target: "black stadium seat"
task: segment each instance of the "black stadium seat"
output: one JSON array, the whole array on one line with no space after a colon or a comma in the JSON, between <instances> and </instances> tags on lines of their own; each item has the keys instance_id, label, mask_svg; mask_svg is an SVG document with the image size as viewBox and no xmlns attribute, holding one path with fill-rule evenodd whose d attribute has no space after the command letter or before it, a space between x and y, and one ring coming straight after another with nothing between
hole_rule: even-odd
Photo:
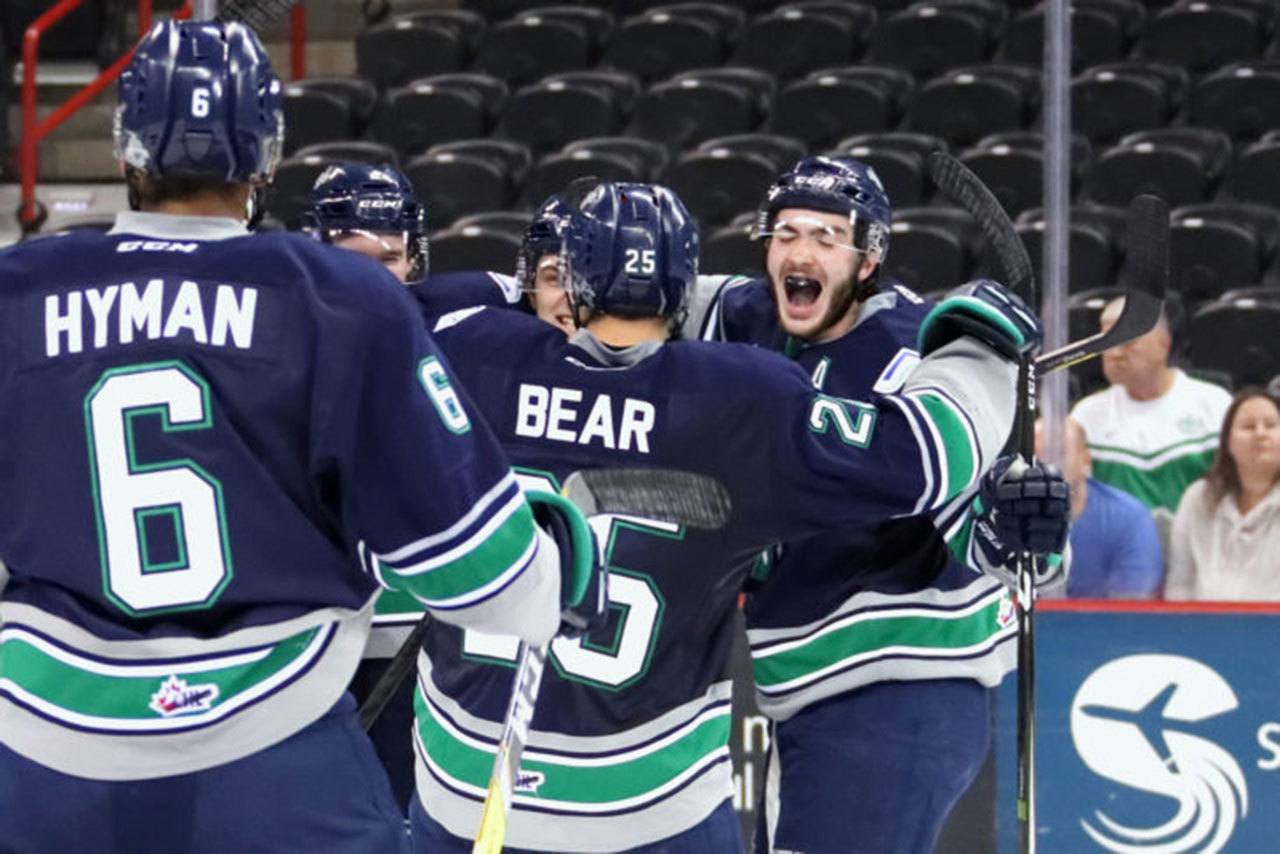
<instances>
[{"instance_id":1,"label":"black stadium seat","mask_svg":"<svg viewBox=\"0 0 1280 854\"><path fill-rule=\"evenodd\" d=\"M799 8L790 8L754 18L748 25L734 58L736 63L766 70L783 80L788 80L821 68L846 64L855 58L855 44L860 51L862 44L856 40L852 22L846 18L823 11L812 11Z\"/></svg>"},{"instance_id":2,"label":"black stadium seat","mask_svg":"<svg viewBox=\"0 0 1280 854\"><path fill-rule=\"evenodd\" d=\"M974 258L973 248L977 232L976 225L961 211L943 208L896 208L891 229L890 248L885 264L887 272L917 292L926 292L953 287L967 280L973 268Z\"/></svg>"},{"instance_id":3,"label":"black stadium seat","mask_svg":"<svg viewBox=\"0 0 1280 854\"><path fill-rule=\"evenodd\" d=\"M1068 292L1074 293L1107 285L1115 280L1117 268L1117 256L1116 249L1105 231L1093 225L1080 222L1071 222L1068 227ZM1026 247L1038 280L1043 281L1044 221L1042 217L1024 220L1020 218L1016 228L1021 239Z\"/></svg>"},{"instance_id":4,"label":"black stadium seat","mask_svg":"<svg viewBox=\"0 0 1280 854\"><path fill-rule=\"evenodd\" d=\"M526 179L520 198L521 205L530 208L538 206L549 196L562 190L571 181L577 178L591 176L610 181L644 181L647 176L639 159L612 152L593 151L589 148L581 148L572 152L563 151L549 154L542 157Z\"/></svg>"},{"instance_id":5,"label":"black stadium seat","mask_svg":"<svg viewBox=\"0 0 1280 854\"><path fill-rule=\"evenodd\" d=\"M460 217L450 228L460 231L470 227L479 227L489 231L501 232L521 240L533 217L529 212L515 211L485 211ZM503 273L508 267L490 268Z\"/></svg>"},{"instance_id":6,"label":"black stadium seat","mask_svg":"<svg viewBox=\"0 0 1280 854\"><path fill-rule=\"evenodd\" d=\"M521 12L516 16L517 20L535 18L556 20L583 28L587 35L590 47L590 56L592 60L597 58L603 47L611 38L616 24L613 14L607 9L602 7L609 4L600 3L595 5L586 4L576 5L571 4L539 5Z\"/></svg>"},{"instance_id":7,"label":"black stadium seat","mask_svg":"<svg viewBox=\"0 0 1280 854\"><path fill-rule=\"evenodd\" d=\"M586 25L558 18L546 18L531 14L501 22L490 29L476 62L477 68L515 85L526 84L552 73L587 67L591 59L592 40Z\"/></svg>"},{"instance_id":8,"label":"black stadium seat","mask_svg":"<svg viewBox=\"0 0 1280 854\"><path fill-rule=\"evenodd\" d=\"M763 248L761 243L753 238L756 216L756 212L743 212L728 224L713 230L702 240L700 250L700 272L708 274L743 275L763 275Z\"/></svg>"},{"instance_id":9,"label":"black stadium seat","mask_svg":"<svg viewBox=\"0 0 1280 854\"><path fill-rule=\"evenodd\" d=\"M787 85L778 95L770 119L770 127L779 132L793 135L803 139L814 148L828 148L850 134L889 130L895 125L899 114L898 107L883 85L842 75L819 73Z\"/></svg>"},{"instance_id":10,"label":"black stadium seat","mask_svg":"<svg viewBox=\"0 0 1280 854\"><path fill-rule=\"evenodd\" d=\"M1248 8L1228 2L1207 3L1202 0L1180 0L1171 7L1161 10L1149 18L1142 33L1140 49L1146 57L1182 65L1192 72L1199 73L1228 63L1252 59L1260 56L1264 43L1265 30L1257 13Z\"/></svg>"},{"instance_id":11,"label":"black stadium seat","mask_svg":"<svg viewBox=\"0 0 1280 854\"><path fill-rule=\"evenodd\" d=\"M542 81L523 88L510 98L495 130L497 135L522 141L536 152L556 151L572 139L610 134L617 130L620 121L619 112L611 94L597 86L574 83Z\"/></svg>"},{"instance_id":12,"label":"black stadium seat","mask_svg":"<svg viewBox=\"0 0 1280 854\"><path fill-rule=\"evenodd\" d=\"M381 88L399 86L416 79L457 70L463 67L469 58L466 44L457 29L427 21L416 21L411 18L396 18L365 30L356 37L355 48L358 73Z\"/></svg>"},{"instance_id":13,"label":"black stadium seat","mask_svg":"<svg viewBox=\"0 0 1280 854\"><path fill-rule=\"evenodd\" d=\"M529 147L520 142L492 137L454 141L433 146L424 153L428 155L461 154L478 156L499 163L513 185L518 186L526 177L533 165L534 157Z\"/></svg>"},{"instance_id":14,"label":"black stadium seat","mask_svg":"<svg viewBox=\"0 0 1280 854\"><path fill-rule=\"evenodd\" d=\"M1232 166L1224 187L1226 196L1233 199L1280 207L1280 130L1266 135L1259 141L1250 145L1239 154Z\"/></svg>"},{"instance_id":15,"label":"black stadium seat","mask_svg":"<svg viewBox=\"0 0 1280 854\"><path fill-rule=\"evenodd\" d=\"M399 163L398 153L390 146L370 140L345 140L334 142L313 144L298 150L294 156L298 158L305 158L311 156L318 156L330 161L360 162L373 165L390 164L398 167Z\"/></svg>"},{"instance_id":16,"label":"black stadium seat","mask_svg":"<svg viewBox=\"0 0 1280 854\"><path fill-rule=\"evenodd\" d=\"M501 158L486 156L482 154L445 152L436 154L423 154L410 161L405 168L406 175L425 204L432 224L439 227L446 226L462 215L507 207L513 194L512 182ZM434 245L432 263L436 267Z\"/></svg>"},{"instance_id":17,"label":"black stadium seat","mask_svg":"<svg viewBox=\"0 0 1280 854\"><path fill-rule=\"evenodd\" d=\"M784 170L806 155L806 147L800 140L784 135L768 133L750 133L717 137L704 141L697 146L696 151L707 152L717 149L756 154L764 157L770 161L779 173Z\"/></svg>"},{"instance_id":18,"label":"black stadium seat","mask_svg":"<svg viewBox=\"0 0 1280 854\"><path fill-rule=\"evenodd\" d=\"M1210 197L1229 161L1231 146L1224 134L1207 129L1174 127L1130 134L1102 153L1092 167L1087 189L1090 198L1107 204L1126 205L1139 193L1155 193L1174 206L1204 201Z\"/></svg>"},{"instance_id":19,"label":"black stadium seat","mask_svg":"<svg viewBox=\"0 0 1280 854\"><path fill-rule=\"evenodd\" d=\"M1280 62L1249 62L1234 64L1215 70L1199 80L1192 89L1189 114L1190 120L1195 125L1219 128L1237 137L1255 137L1268 130L1280 127Z\"/></svg>"},{"instance_id":20,"label":"black stadium seat","mask_svg":"<svg viewBox=\"0 0 1280 854\"><path fill-rule=\"evenodd\" d=\"M692 71L689 76L682 75L652 87L638 100L628 132L663 143L671 150L676 151L692 147L708 138L753 130L761 118L760 95L753 88L723 76Z\"/></svg>"},{"instance_id":21,"label":"black stadium seat","mask_svg":"<svg viewBox=\"0 0 1280 854\"><path fill-rule=\"evenodd\" d=\"M441 8L420 10L399 14L396 18L450 30L458 36L468 56L474 56L483 42L487 26L484 16L470 10Z\"/></svg>"},{"instance_id":22,"label":"black stadium seat","mask_svg":"<svg viewBox=\"0 0 1280 854\"><path fill-rule=\"evenodd\" d=\"M483 95L475 89L427 80L391 90L376 113L369 129L369 137L394 147L405 157L442 142L484 136L490 128L489 113Z\"/></svg>"},{"instance_id":23,"label":"black stadium seat","mask_svg":"<svg viewBox=\"0 0 1280 854\"><path fill-rule=\"evenodd\" d=\"M638 78L629 72L614 69L593 68L550 74L539 82L549 84L561 83L585 86L589 88L594 88L609 96L620 115L628 116L643 88Z\"/></svg>"},{"instance_id":24,"label":"black stadium seat","mask_svg":"<svg viewBox=\"0 0 1280 854\"><path fill-rule=\"evenodd\" d=\"M1176 209L1171 217L1170 270L1170 286L1178 291L1188 303L1214 299L1230 288L1251 284L1260 281L1264 262L1263 246L1252 223L1243 223L1227 208L1198 205Z\"/></svg>"},{"instance_id":25,"label":"black stadium seat","mask_svg":"<svg viewBox=\"0 0 1280 854\"><path fill-rule=\"evenodd\" d=\"M879 134L859 134L844 140L834 149L835 153L851 156L872 166L881 180L894 207L909 207L926 201L933 187L925 178L925 159L932 150L948 150L945 141L931 135L907 132L891 132Z\"/></svg>"},{"instance_id":26,"label":"black stadium seat","mask_svg":"<svg viewBox=\"0 0 1280 854\"><path fill-rule=\"evenodd\" d=\"M1275 333L1280 327L1280 304L1245 298L1217 301L1201 308L1192 314L1189 324L1190 344L1197 367L1226 372L1231 375L1237 387L1244 385L1264 385L1280 371L1280 336Z\"/></svg>"},{"instance_id":27,"label":"black stadium seat","mask_svg":"<svg viewBox=\"0 0 1280 854\"><path fill-rule=\"evenodd\" d=\"M929 81L917 89L908 107L908 123L914 130L942 137L957 145L969 144L992 132L1025 128L1030 120L1038 90L1038 71L1022 66L993 64L955 69Z\"/></svg>"},{"instance_id":28,"label":"black stadium seat","mask_svg":"<svg viewBox=\"0 0 1280 854\"><path fill-rule=\"evenodd\" d=\"M563 151L569 154L582 150L620 155L633 160L640 165L644 181L655 180L666 168L669 158L668 150L659 143L633 136L601 136L576 140L564 146Z\"/></svg>"},{"instance_id":29,"label":"black stadium seat","mask_svg":"<svg viewBox=\"0 0 1280 854\"><path fill-rule=\"evenodd\" d=\"M619 27L605 50L603 64L635 74L646 82L663 79L678 72L701 67L721 61L725 54L724 39L715 24L693 15L683 15L658 9L624 21Z\"/></svg>"},{"instance_id":30,"label":"black stadium seat","mask_svg":"<svg viewBox=\"0 0 1280 854\"><path fill-rule=\"evenodd\" d=\"M1188 85L1186 72L1173 66L1136 62L1107 63L1088 69L1072 80L1071 99L1073 129L1094 140L1114 140L1127 133L1166 125L1180 106Z\"/></svg>"},{"instance_id":31,"label":"black stadium seat","mask_svg":"<svg viewBox=\"0 0 1280 854\"><path fill-rule=\"evenodd\" d=\"M1099 9L1077 6L1071 13L1071 67L1077 70L1101 63L1122 59L1128 48L1128 40L1120 17ZM1022 11L1013 16L1006 29L1002 43L1004 61L1039 66L1043 63L1045 4L1041 2L1031 9Z\"/></svg>"},{"instance_id":32,"label":"black stadium seat","mask_svg":"<svg viewBox=\"0 0 1280 854\"><path fill-rule=\"evenodd\" d=\"M881 63L906 67L918 78L929 77L952 68L979 63L988 57L991 46L989 22L979 13L959 6L919 3L892 15L881 21L872 40L871 57Z\"/></svg>"},{"instance_id":33,"label":"black stadium seat","mask_svg":"<svg viewBox=\"0 0 1280 854\"><path fill-rule=\"evenodd\" d=\"M282 91L282 100L286 130L284 152L289 154L310 144L348 139L355 135L354 122L349 104L337 95L317 90L309 90L297 84L287 84Z\"/></svg>"},{"instance_id":34,"label":"black stadium seat","mask_svg":"<svg viewBox=\"0 0 1280 854\"><path fill-rule=\"evenodd\" d=\"M729 221L738 214L756 209L779 169L772 160L760 154L747 151L735 151L728 148L713 148L706 151L689 152L678 158L668 170L663 180L684 202L703 230L709 230Z\"/></svg>"},{"instance_id":35,"label":"black stadium seat","mask_svg":"<svg viewBox=\"0 0 1280 854\"><path fill-rule=\"evenodd\" d=\"M464 225L434 232L430 235L431 271L437 273L470 270L508 271L513 270L522 239L506 230L482 225Z\"/></svg>"}]
</instances>

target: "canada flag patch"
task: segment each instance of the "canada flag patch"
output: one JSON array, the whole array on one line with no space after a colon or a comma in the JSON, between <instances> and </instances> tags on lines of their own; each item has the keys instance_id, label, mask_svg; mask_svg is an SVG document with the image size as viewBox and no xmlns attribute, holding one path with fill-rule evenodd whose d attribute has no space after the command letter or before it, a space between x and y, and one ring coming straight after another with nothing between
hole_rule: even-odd
<instances>
[{"instance_id":1,"label":"canada flag patch","mask_svg":"<svg viewBox=\"0 0 1280 854\"><path fill-rule=\"evenodd\" d=\"M149 705L152 710L165 717L196 713L209 710L219 695L218 685L212 684L203 684L191 685L182 679L171 674L152 696Z\"/></svg>"}]
</instances>

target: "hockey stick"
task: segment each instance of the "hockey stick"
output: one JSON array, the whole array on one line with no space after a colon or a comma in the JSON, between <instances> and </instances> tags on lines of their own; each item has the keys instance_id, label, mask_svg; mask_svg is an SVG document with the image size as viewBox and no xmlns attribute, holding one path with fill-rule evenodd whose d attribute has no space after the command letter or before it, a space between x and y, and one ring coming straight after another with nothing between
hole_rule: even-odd
<instances>
[{"instance_id":1,"label":"hockey stick","mask_svg":"<svg viewBox=\"0 0 1280 854\"><path fill-rule=\"evenodd\" d=\"M723 526L730 511L729 497L723 486L711 478L690 472L665 469L599 469L575 471L566 480L561 492L588 516L602 514L630 515L664 520L694 528L715 529ZM360 723L366 731L370 729L415 664L418 650L429 624L430 616L425 612L400 646L359 709Z\"/></svg>"},{"instance_id":2,"label":"hockey stick","mask_svg":"<svg viewBox=\"0 0 1280 854\"><path fill-rule=\"evenodd\" d=\"M609 513L655 518L693 528L712 530L721 528L728 520L732 506L727 492L721 484L710 477L682 471L651 469L599 469L574 472L566 480L561 492L586 515ZM515 782L519 779L519 765L533 717L549 644L538 646L522 643L512 696L505 717L482 814L473 854L501 854Z\"/></svg>"},{"instance_id":3,"label":"hockey stick","mask_svg":"<svg viewBox=\"0 0 1280 854\"><path fill-rule=\"evenodd\" d=\"M1153 196L1136 197L1129 212L1130 276L1123 312L1111 329L1034 358L1025 358L1019 366L1014 438L1017 453L1028 463L1034 458L1034 424L1038 373L1048 373L1083 361L1148 332L1160 319L1168 274L1168 209L1163 201ZM1033 854L1036 848L1034 755L1035 705L1034 609L1035 599L1033 555L1023 552L1016 556L1017 654L1017 809L1020 849L1025 854ZM1010 219L992 193L975 174L952 156L940 151L930 154L927 170L938 189L974 216L998 257L1005 282L1035 308L1038 301L1031 260Z\"/></svg>"}]
</instances>

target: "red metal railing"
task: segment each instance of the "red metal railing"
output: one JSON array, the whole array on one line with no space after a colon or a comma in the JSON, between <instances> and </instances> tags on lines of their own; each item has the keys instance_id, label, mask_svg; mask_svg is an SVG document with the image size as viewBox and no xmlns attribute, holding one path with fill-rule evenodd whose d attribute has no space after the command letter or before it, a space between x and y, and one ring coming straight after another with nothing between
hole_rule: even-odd
<instances>
[{"instance_id":1,"label":"red metal railing","mask_svg":"<svg viewBox=\"0 0 1280 854\"><path fill-rule=\"evenodd\" d=\"M42 35L82 4L83 0L59 0L56 4L38 17L25 31L22 48L23 76L21 91L22 133L18 154L18 166L21 184L21 203L18 213L19 223L24 233L36 231L47 215L36 200L35 191L38 168L38 144L78 110L93 99L118 78L132 57L132 48L43 119L37 123L36 79L39 45ZM291 69L294 80L305 76L305 10L302 3L296 3L291 12ZM137 0L137 12L139 23L139 39L150 29L152 18L152 0ZM173 17L178 20L191 15L191 1L187 0Z\"/></svg>"}]
</instances>

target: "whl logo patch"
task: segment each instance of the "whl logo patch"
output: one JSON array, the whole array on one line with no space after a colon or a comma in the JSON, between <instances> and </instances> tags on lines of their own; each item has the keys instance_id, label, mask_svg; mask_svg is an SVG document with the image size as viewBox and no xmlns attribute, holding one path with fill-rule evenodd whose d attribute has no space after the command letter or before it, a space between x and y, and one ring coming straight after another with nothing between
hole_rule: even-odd
<instances>
[{"instance_id":1,"label":"whl logo patch","mask_svg":"<svg viewBox=\"0 0 1280 854\"><path fill-rule=\"evenodd\" d=\"M1108 662L1086 678L1073 699L1070 716L1071 738L1081 759L1092 772L1127 787L1169 799L1168 819L1153 826L1134 827L1097 808L1092 819L1081 819L1083 829L1100 847L1113 852L1161 852L1167 854L1222 851L1248 809L1248 794L1244 774L1233 756L1218 744L1195 733L1200 723L1236 710L1240 704L1232 688L1217 672L1196 660L1179 655L1131 655Z\"/></svg>"},{"instance_id":2,"label":"whl logo patch","mask_svg":"<svg viewBox=\"0 0 1280 854\"><path fill-rule=\"evenodd\" d=\"M209 710L220 693L216 684L204 684L190 685L184 680L172 675L166 679L152 696L149 705L152 710L165 717L202 712Z\"/></svg>"},{"instance_id":3,"label":"whl logo patch","mask_svg":"<svg viewBox=\"0 0 1280 854\"><path fill-rule=\"evenodd\" d=\"M528 771L518 768L512 788L514 792L520 792L532 794L536 794L538 790L545 781L545 774L537 771Z\"/></svg>"}]
</instances>

